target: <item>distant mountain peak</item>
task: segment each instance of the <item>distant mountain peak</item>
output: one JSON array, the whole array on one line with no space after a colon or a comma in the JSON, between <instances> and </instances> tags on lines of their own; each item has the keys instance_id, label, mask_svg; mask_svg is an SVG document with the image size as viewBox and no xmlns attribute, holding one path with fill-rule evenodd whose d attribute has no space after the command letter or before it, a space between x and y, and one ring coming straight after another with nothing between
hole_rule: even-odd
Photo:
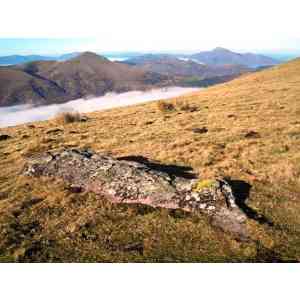
<instances>
[{"instance_id":1,"label":"distant mountain peak","mask_svg":"<svg viewBox=\"0 0 300 300\"><path fill-rule=\"evenodd\" d=\"M279 62L270 57L253 53L242 53L234 52L222 47L218 47L210 51L206 51L198 53L191 55L192 58L197 60L208 65L243 65L251 68L255 68L265 66L269 66L278 64Z\"/></svg>"},{"instance_id":2,"label":"distant mountain peak","mask_svg":"<svg viewBox=\"0 0 300 300\"><path fill-rule=\"evenodd\" d=\"M217 52L233 52L231 51L230 50L223 47L217 47L212 50L212 51Z\"/></svg>"},{"instance_id":3,"label":"distant mountain peak","mask_svg":"<svg viewBox=\"0 0 300 300\"><path fill-rule=\"evenodd\" d=\"M88 51L80 53L78 56L77 56L70 60L95 60L95 59L99 60L99 59L107 61L109 60L103 56L97 54L93 52Z\"/></svg>"}]
</instances>

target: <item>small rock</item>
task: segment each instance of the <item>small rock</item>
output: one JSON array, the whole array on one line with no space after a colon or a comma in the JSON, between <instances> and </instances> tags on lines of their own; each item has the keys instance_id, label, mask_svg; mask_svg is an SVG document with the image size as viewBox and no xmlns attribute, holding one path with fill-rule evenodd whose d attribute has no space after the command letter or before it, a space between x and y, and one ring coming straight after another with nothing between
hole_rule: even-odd
<instances>
[{"instance_id":1,"label":"small rock","mask_svg":"<svg viewBox=\"0 0 300 300\"><path fill-rule=\"evenodd\" d=\"M12 138L12 137L6 134L1 134L0 137L0 141L4 141L9 139Z\"/></svg>"},{"instance_id":2,"label":"small rock","mask_svg":"<svg viewBox=\"0 0 300 300\"><path fill-rule=\"evenodd\" d=\"M199 207L201 209L206 209L206 205L207 206L204 202L203 204L200 204Z\"/></svg>"},{"instance_id":3,"label":"small rock","mask_svg":"<svg viewBox=\"0 0 300 300\"><path fill-rule=\"evenodd\" d=\"M209 132L207 131L209 130L205 127L200 127L202 128L193 128L192 131L194 133L201 134Z\"/></svg>"},{"instance_id":4,"label":"small rock","mask_svg":"<svg viewBox=\"0 0 300 300\"><path fill-rule=\"evenodd\" d=\"M88 121L88 117L85 116L81 116L80 118L80 122L87 122Z\"/></svg>"},{"instance_id":5,"label":"small rock","mask_svg":"<svg viewBox=\"0 0 300 300\"><path fill-rule=\"evenodd\" d=\"M231 118L236 118L236 115L232 114L230 114L226 117Z\"/></svg>"},{"instance_id":6,"label":"small rock","mask_svg":"<svg viewBox=\"0 0 300 300\"><path fill-rule=\"evenodd\" d=\"M143 124L145 125L150 125L154 123L154 121L148 121Z\"/></svg>"},{"instance_id":7,"label":"small rock","mask_svg":"<svg viewBox=\"0 0 300 300\"><path fill-rule=\"evenodd\" d=\"M260 138L261 136L258 132L254 131L250 131L245 134L245 138Z\"/></svg>"},{"instance_id":8,"label":"small rock","mask_svg":"<svg viewBox=\"0 0 300 300\"><path fill-rule=\"evenodd\" d=\"M78 186L70 185L72 186L68 187L68 190L73 193L81 193L83 191L82 187Z\"/></svg>"},{"instance_id":9,"label":"small rock","mask_svg":"<svg viewBox=\"0 0 300 300\"><path fill-rule=\"evenodd\" d=\"M124 251L136 251L140 253L141 255L143 252L143 248L144 248L142 243L138 242L136 243L134 243L124 246Z\"/></svg>"}]
</instances>

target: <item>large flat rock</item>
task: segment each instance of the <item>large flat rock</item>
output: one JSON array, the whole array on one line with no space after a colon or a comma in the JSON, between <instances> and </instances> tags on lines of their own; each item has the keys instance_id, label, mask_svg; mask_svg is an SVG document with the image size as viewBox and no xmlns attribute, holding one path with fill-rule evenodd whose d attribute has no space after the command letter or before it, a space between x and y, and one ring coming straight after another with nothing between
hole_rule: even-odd
<instances>
[{"instance_id":1,"label":"large flat rock","mask_svg":"<svg viewBox=\"0 0 300 300\"><path fill-rule=\"evenodd\" d=\"M74 150L65 150L58 153L44 153L28 158L24 173L27 176L39 177L44 176L61 178L76 191L82 191L91 192L103 197L114 203L139 203L149 205L153 207L161 207L171 209L180 209L191 212L200 212L209 216L213 224L219 226L224 230L243 237L247 236L245 222L247 218L245 213L238 206L230 185L225 179L202 180L185 171L184 167L163 165L147 161L139 162L135 159L126 158L118 159L88 151Z\"/></svg>"}]
</instances>

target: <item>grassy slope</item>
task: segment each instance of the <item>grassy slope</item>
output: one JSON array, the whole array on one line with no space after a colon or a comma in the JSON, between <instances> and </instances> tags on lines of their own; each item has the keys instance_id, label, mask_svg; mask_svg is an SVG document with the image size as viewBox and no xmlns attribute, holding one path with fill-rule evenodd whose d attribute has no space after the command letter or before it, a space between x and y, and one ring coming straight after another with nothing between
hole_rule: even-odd
<instances>
[{"instance_id":1,"label":"grassy slope","mask_svg":"<svg viewBox=\"0 0 300 300\"><path fill-rule=\"evenodd\" d=\"M55 121L36 123L34 128L20 126L2 131L13 136L10 140L0 142L0 252L2 260L31 261L249 261L300 260L300 179L300 59L287 64L254 74L244 76L231 82L213 87L201 92L172 100L178 110L170 112L161 112L155 103L89 114L88 122L63 125ZM202 178L223 175L249 182L252 186L248 206L273 222L273 226L248 221L254 242L240 242L208 224L206 217L137 206L113 206L88 194L71 194L62 183L48 179L34 180L19 176L26 155L43 150L59 149L65 147L90 147L95 150L116 156L141 155L167 163L174 163L192 166ZM198 108L195 112L180 110L182 102ZM209 132L203 134L195 133L191 129L206 126ZM260 137L246 139L245 134L251 130L259 133ZM61 132L50 132L56 128L62 128Z\"/></svg>"}]
</instances>

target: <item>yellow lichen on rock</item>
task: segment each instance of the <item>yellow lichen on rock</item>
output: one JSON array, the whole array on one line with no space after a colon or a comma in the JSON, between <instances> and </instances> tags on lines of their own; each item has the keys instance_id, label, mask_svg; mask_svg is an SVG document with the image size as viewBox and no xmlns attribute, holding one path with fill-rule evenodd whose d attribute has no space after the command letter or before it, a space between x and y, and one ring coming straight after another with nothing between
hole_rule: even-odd
<instances>
[{"instance_id":1,"label":"yellow lichen on rock","mask_svg":"<svg viewBox=\"0 0 300 300\"><path fill-rule=\"evenodd\" d=\"M214 180L207 179L205 180L200 180L194 185L193 190L195 192L199 192L203 190L204 189L210 188L214 186L216 183L216 181Z\"/></svg>"}]
</instances>

